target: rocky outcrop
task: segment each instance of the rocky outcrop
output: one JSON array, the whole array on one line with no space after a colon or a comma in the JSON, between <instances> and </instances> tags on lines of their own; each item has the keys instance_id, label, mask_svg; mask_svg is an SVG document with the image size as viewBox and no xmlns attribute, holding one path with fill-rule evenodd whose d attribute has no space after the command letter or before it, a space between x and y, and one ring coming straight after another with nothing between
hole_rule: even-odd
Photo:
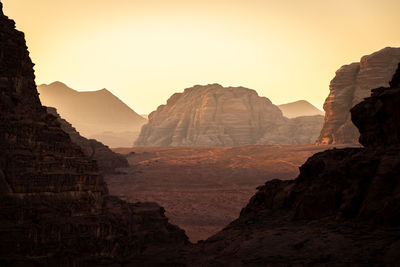
<instances>
[{"instance_id":1,"label":"rocky outcrop","mask_svg":"<svg viewBox=\"0 0 400 267\"><path fill-rule=\"evenodd\" d=\"M330 93L324 104L325 116L325 122L317 143L322 144L354 144L358 143L359 133L357 129L351 121L349 110L370 95L372 89L380 87L387 87L400 61L400 48L392 48L388 47L370 55L362 57L360 63L353 63L349 65L342 66L336 73L336 75L330 84Z\"/></svg>"},{"instance_id":2,"label":"rocky outcrop","mask_svg":"<svg viewBox=\"0 0 400 267\"><path fill-rule=\"evenodd\" d=\"M187 238L182 230L168 223L163 208L151 203L142 203L130 204L110 195L95 162L84 154L79 146L72 142L68 134L63 131L56 117L47 113L46 108L41 105L34 80L33 64L29 57L23 33L15 30L15 23L0 12L0 206L0 266L92 266L109 265L137 260L143 257L150 261L157 261L156 255L161 251L173 249L186 242Z\"/></svg>"},{"instance_id":3,"label":"rocky outcrop","mask_svg":"<svg viewBox=\"0 0 400 267\"><path fill-rule=\"evenodd\" d=\"M302 116L312 116L319 115L324 116L324 112L320 110L307 101L303 100L299 100L294 102L278 105L279 108L282 112L285 117L290 118L294 118Z\"/></svg>"},{"instance_id":4,"label":"rocky outcrop","mask_svg":"<svg viewBox=\"0 0 400 267\"><path fill-rule=\"evenodd\" d=\"M72 142L76 144L80 147L87 157L96 161L99 168L103 173L109 173L113 172L118 168L123 168L129 166L127 159L122 155L115 153L106 146L96 140L92 139L87 139L81 136L71 124L65 120L61 118L56 109L51 107L47 107L47 112L50 114L55 116L60 124L62 130L68 134Z\"/></svg>"},{"instance_id":5,"label":"rocky outcrop","mask_svg":"<svg viewBox=\"0 0 400 267\"><path fill-rule=\"evenodd\" d=\"M360 142L366 147L356 148L335 149L315 154L300 169L300 174L295 180L289 181L273 180L258 188L258 192L251 199L249 203L241 212L239 219L233 222L221 232L199 245L197 254L207 256L195 260L199 266L204 265L222 266L226 265L297 266L398 266L400 262L400 166L400 109L398 104L400 100L400 64L397 73L393 78L389 88L380 88L373 90L372 96L355 106L351 111L352 120L361 133Z\"/></svg>"},{"instance_id":6,"label":"rocky outcrop","mask_svg":"<svg viewBox=\"0 0 400 267\"><path fill-rule=\"evenodd\" d=\"M231 87L225 88L218 84L211 84L206 86L199 85L185 89L183 93L177 93L170 97L166 105L162 105L149 115L149 123L143 126L139 137L135 143L136 146L235 146L257 144L296 144L313 143L318 135L322 125L321 117L299 118L295 120L291 120L283 116L279 108L272 104L270 100L264 97L259 97L256 91L242 87Z\"/></svg>"},{"instance_id":7,"label":"rocky outcrop","mask_svg":"<svg viewBox=\"0 0 400 267\"><path fill-rule=\"evenodd\" d=\"M134 111L109 91L106 89L95 91L77 91L60 82L55 82L48 85L44 84L37 87L42 104L48 106L55 107L62 117L72 124L85 138L94 138L111 147L131 147L134 141L137 137L143 124L148 121Z\"/></svg>"}]
</instances>

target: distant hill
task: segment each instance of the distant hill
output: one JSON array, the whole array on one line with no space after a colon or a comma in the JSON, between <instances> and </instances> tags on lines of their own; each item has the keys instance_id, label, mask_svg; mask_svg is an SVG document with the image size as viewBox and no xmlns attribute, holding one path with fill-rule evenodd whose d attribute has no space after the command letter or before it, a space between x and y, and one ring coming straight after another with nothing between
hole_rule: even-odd
<instances>
[{"instance_id":1,"label":"distant hill","mask_svg":"<svg viewBox=\"0 0 400 267\"><path fill-rule=\"evenodd\" d=\"M142 125L148 121L130 108L118 98L106 89L95 91L79 92L60 82L55 82L48 85L44 84L37 87L40 94L40 98L43 105L57 108L60 115L74 126L83 136L88 137L96 136L99 140L105 144L113 147L118 146L123 147L132 146L133 142L132 137L139 134ZM111 144L107 142L113 134L116 136ZM108 138L102 140L101 137L104 132L107 132ZM121 138L124 132L129 134L129 138ZM127 142L128 139L132 141Z\"/></svg>"},{"instance_id":2,"label":"distant hill","mask_svg":"<svg viewBox=\"0 0 400 267\"><path fill-rule=\"evenodd\" d=\"M146 114L140 114L140 116L141 116L147 120L148 120L148 116L150 115Z\"/></svg>"},{"instance_id":3,"label":"distant hill","mask_svg":"<svg viewBox=\"0 0 400 267\"><path fill-rule=\"evenodd\" d=\"M307 101L303 100L298 100L300 101L297 101L285 104L279 105L278 106L282 112L285 117L289 118L293 118L303 116L324 115L324 112L320 110L311 104Z\"/></svg>"}]
</instances>

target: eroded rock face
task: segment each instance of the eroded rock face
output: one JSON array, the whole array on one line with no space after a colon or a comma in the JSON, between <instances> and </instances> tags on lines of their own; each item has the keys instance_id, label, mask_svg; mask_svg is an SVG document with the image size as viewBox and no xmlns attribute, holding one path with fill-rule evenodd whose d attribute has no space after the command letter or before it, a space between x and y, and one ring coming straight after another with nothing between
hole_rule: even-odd
<instances>
[{"instance_id":1,"label":"eroded rock face","mask_svg":"<svg viewBox=\"0 0 400 267\"><path fill-rule=\"evenodd\" d=\"M380 87L388 87L394 73L400 60L400 48L392 48L388 47L369 55L362 57L360 63L353 63L349 65L342 66L336 73L336 75L330 84L330 93L324 104L325 116L325 122L317 143L322 144L354 144L358 143L359 133L357 129L351 121L349 110L370 95L372 89Z\"/></svg>"},{"instance_id":2,"label":"eroded rock face","mask_svg":"<svg viewBox=\"0 0 400 267\"><path fill-rule=\"evenodd\" d=\"M96 161L99 168L103 173L109 173L114 172L117 168L121 168L128 167L128 162L124 156L113 152L110 148L104 145L96 140L92 139L87 139L81 136L71 124L62 118L61 118L56 109L51 107L47 107L47 112L50 114L55 116L60 124L62 130L67 133L71 139L71 141L79 146L85 154L88 157Z\"/></svg>"},{"instance_id":3,"label":"eroded rock face","mask_svg":"<svg viewBox=\"0 0 400 267\"><path fill-rule=\"evenodd\" d=\"M160 249L175 248L187 240L184 232L175 226L169 224L162 208L155 204L149 203L130 204L108 195L108 190L94 160L86 156L79 146L72 142L68 134L63 131L56 117L47 113L45 108L40 103L34 80L33 64L30 60L23 33L15 30L15 23L0 13L0 206L0 266L85 266L117 263L150 254L157 254ZM146 257L150 262L156 257Z\"/></svg>"},{"instance_id":4,"label":"eroded rock face","mask_svg":"<svg viewBox=\"0 0 400 267\"><path fill-rule=\"evenodd\" d=\"M234 146L254 144L296 144L313 143L319 132L322 123L320 117L300 118L294 121L283 116L279 108L272 104L270 100L264 97L259 97L256 91L241 87L231 87L225 88L218 84L212 84L205 86L195 86L187 89L182 93L176 93L168 100L166 105L159 106L157 110L149 114L149 123L143 126L139 137L135 144L137 146Z\"/></svg>"},{"instance_id":5,"label":"eroded rock face","mask_svg":"<svg viewBox=\"0 0 400 267\"><path fill-rule=\"evenodd\" d=\"M400 67L390 83L390 88L380 88L373 90L373 95L357 105L351 110L352 120L361 133L360 142L366 147L356 148L335 149L315 154L300 168L300 174L295 180L289 181L274 180L266 183L251 199L249 203L241 212L239 219L233 222L221 232L199 245L198 250L199 255L203 253L208 256L196 259L197 264L221 266L228 264L237 265L288 266L363 266L368 264L378 266L396 266L400 264L400 157L400 109L398 104L400 100Z\"/></svg>"}]
</instances>

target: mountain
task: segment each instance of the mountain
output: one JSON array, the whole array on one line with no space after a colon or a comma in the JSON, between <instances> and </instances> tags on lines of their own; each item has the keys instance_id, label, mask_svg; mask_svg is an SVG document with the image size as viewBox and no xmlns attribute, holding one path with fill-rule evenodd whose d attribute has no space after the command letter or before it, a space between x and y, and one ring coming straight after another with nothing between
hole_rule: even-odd
<instances>
[{"instance_id":1,"label":"mountain","mask_svg":"<svg viewBox=\"0 0 400 267\"><path fill-rule=\"evenodd\" d=\"M285 117L289 118L293 118L303 116L309 116L320 115L324 116L324 112L318 109L307 101L303 100L298 100L300 101L297 101L285 104L278 105L279 108L282 112Z\"/></svg>"},{"instance_id":2,"label":"mountain","mask_svg":"<svg viewBox=\"0 0 400 267\"><path fill-rule=\"evenodd\" d=\"M159 106L157 110L150 114L148 123L143 126L139 137L135 143L136 146L235 146L257 144L302 144L313 143L316 139L322 126L323 116L301 117L292 120L284 117L280 109L267 98L258 96L257 91L241 87L223 87L218 84L210 84L205 86L198 85L185 89L183 93L176 93L169 98L166 105Z\"/></svg>"},{"instance_id":3,"label":"mountain","mask_svg":"<svg viewBox=\"0 0 400 267\"><path fill-rule=\"evenodd\" d=\"M188 242L183 230L168 223L163 208L154 203L128 203L108 194L108 189L94 160L86 156L79 146L73 143L69 135L63 131L58 118L46 112L46 108L41 105L34 80L33 64L29 56L23 33L15 30L15 23L3 15L0 1L0 194L0 266L117 266L129 259L136 261L143 256L153 262L158 260L159 252L176 248Z\"/></svg>"},{"instance_id":4,"label":"mountain","mask_svg":"<svg viewBox=\"0 0 400 267\"><path fill-rule=\"evenodd\" d=\"M319 144L358 144L359 132L352 122L349 113L350 109L370 95L371 89L389 86L389 82L395 72L400 61L400 48L393 48L387 47L370 55L364 56L361 58L360 62L342 66L336 73L336 75L329 85L330 93L326 99L324 104L325 116L325 122L322 130L317 142Z\"/></svg>"},{"instance_id":5,"label":"mountain","mask_svg":"<svg viewBox=\"0 0 400 267\"><path fill-rule=\"evenodd\" d=\"M84 92L79 92L70 88L66 85L60 82L55 82L48 85L44 84L37 87L40 95L40 99L43 105L55 107L63 118L72 124L83 136L91 138L94 136L103 143L112 147L121 146L132 146L133 141L140 131L141 126L146 123L146 120L131 109L119 99L106 89L96 91ZM115 137L113 141L109 143L108 137L103 139L104 132ZM121 135L126 137L121 139ZM127 142L128 139L132 141Z\"/></svg>"}]
</instances>

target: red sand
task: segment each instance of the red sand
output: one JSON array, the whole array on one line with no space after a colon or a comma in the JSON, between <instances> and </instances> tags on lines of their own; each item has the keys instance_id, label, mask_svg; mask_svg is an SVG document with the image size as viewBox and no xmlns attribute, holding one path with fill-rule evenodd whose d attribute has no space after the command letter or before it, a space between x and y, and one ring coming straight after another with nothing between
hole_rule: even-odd
<instances>
[{"instance_id":1,"label":"red sand","mask_svg":"<svg viewBox=\"0 0 400 267\"><path fill-rule=\"evenodd\" d=\"M170 221L184 229L192 242L207 238L220 230L239 215L240 211L247 203L249 199L256 191L256 187L272 179L294 179L298 174L298 168L308 157L317 152L331 148L331 146L300 145L294 146L276 146L259 145L251 146L220 148L188 147L143 147L114 149L115 152L127 155L131 168L121 169L121 174L108 175L106 179L111 194L120 196L130 202L145 201L153 201L158 203L166 209L166 214Z\"/></svg>"}]
</instances>

